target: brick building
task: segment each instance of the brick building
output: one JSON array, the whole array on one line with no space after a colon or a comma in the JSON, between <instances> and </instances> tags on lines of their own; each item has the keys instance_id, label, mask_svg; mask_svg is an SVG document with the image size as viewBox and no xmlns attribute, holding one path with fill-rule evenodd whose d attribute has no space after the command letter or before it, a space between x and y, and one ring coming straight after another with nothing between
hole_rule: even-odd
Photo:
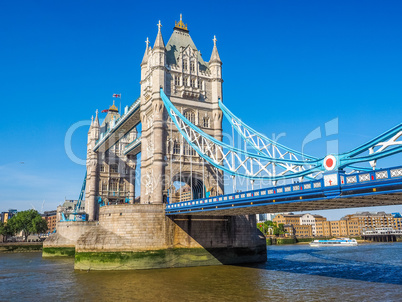
<instances>
[{"instance_id":1,"label":"brick building","mask_svg":"<svg viewBox=\"0 0 402 302\"><path fill-rule=\"evenodd\" d=\"M57 214L57 210L52 210L54 211L45 211L44 214L41 215L43 219L45 219L47 223L48 227L48 232L53 232L56 228Z\"/></svg>"}]
</instances>

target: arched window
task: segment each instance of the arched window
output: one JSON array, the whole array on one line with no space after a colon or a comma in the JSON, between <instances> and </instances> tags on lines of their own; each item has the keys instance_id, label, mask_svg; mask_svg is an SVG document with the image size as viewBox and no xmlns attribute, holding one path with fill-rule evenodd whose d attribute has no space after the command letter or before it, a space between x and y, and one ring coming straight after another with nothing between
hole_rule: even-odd
<instances>
[{"instance_id":1,"label":"arched window","mask_svg":"<svg viewBox=\"0 0 402 302\"><path fill-rule=\"evenodd\" d=\"M180 76L175 76L175 84L176 86L180 86Z\"/></svg>"},{"instance_id":2,"label":"arched window","mask_svg":"<svg viewBox=\"0 0 402 302\"><path fill-rule=\"evenodd\" d=\"M192 60L190 63L190 68L191 72L195 72L195 64Z\"/></svg>"},{"instance_id":3,"label":"arched window","mask_svg":"<svg viewBox=\"0 0 402 302\"><path fill-rule=\"evenodd\" d=\"M114 178L112 178L110 182L110 190L113 191L117 191L118 189L119 180Z\"/></svg>"},{"instance_id":4,"label":"arched window","mask_svg":"<svg viewBox=\"0 0 402 302\"><path fill-rule=\"evenodd\" d=\"M118 165L116 164L111 164L110 167L110 172L113 173L118 173Z\"/></svg>"},{"instance_id":5,"label":"arched window","mask_svg":"<svg viewBox=\"0 0 402 302\"><path fill-rule=\"evenodd\" d=\"M184 148L184 154L187 155L192 155L192 156L196 155L196 151L186 142L185 141Z\"/></svg>"},{"instance_id":6,"label":"arched window","mask_svg":"<svg viewBox=\"0 0 402 302\"><path fill-rule=\"evenodd\" d=\"M187 60L183 60L183 70L187 70L188 67Z\"/></svg>"},{"instance_id":7,"label":"arched window","mask_svg":"<svg viewBox=\"0 0 402 302\"><path fill-rule=\"evenodd\" d=\"M203 127L205 128L209 128L210 126L209 122L209 118L207 117L203 117Z\"/></svg>"},{"instance_id":8,"label":"arched window","mask_svg":"<svg viewBox=\"0 0 402 302\"><path fill-rule=\"evenodd\" d=\"M190 84L191 87L195 88L195 79L191 79Z\"/></svg>"},{"instance_id":9,"label":"arched window","mask_svg":"<svg viewBox=\"0 0 402 302\"><path fill-rule=\"evenodd\" d=\"M180 154L180 144L178 142L174 142L173 151L174 154Z\"/></svg>"},{"instance_id":10,"label":"arched window","mask_svg":"<svg viewBox=\"0 0 402 302\"><path fill-rule=\"evenodd\" d=\"M184 114L185 118L189 120L191 122L189 123L195 124L195 115L193 111L186 111Z\"/></svg>"},{"instance_id":11,"label":"arched window","mask_svg":"<svg viewBox=\"0 0 402 302\"><path fill-rule=\"evenodd\" d=\"M102 186L102 191L107 191L107 184L106 180L104 180L102 181L102 185L101 188Z\"/></svg>"}]
</instances>

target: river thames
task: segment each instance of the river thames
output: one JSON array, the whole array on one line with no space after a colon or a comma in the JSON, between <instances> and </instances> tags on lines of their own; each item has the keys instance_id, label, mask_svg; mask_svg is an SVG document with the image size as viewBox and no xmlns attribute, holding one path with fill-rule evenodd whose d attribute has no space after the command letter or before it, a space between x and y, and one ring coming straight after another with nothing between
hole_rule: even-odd
<instances>
[{"instance_id":1,"label":"river thames","mask_svg":"<svg viewBox=\"0 0 402 302\"><path fill-rule=\"evenodd\" d=\"M401 301L402 283L402 243L375 243L360 245L356 247L336 247L312 248L307 245L268 246L268 258L266 263L244 266L217 266L135 271L73 271L73 259L42 259L41 253L20 253L0 254L0 301L43 301L47 300L76 301L209 301L341 301Z\"/></svg>"}]
</instances>

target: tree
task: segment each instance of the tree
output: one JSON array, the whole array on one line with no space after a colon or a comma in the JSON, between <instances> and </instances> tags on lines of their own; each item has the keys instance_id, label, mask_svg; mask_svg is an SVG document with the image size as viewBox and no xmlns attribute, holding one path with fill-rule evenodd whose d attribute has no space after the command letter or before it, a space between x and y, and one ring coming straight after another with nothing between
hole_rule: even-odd
<instances>
[{"instance_id":1,"label":"tree","mask_svg":"<svg viewBox=\"0 0 402 302\"><path fill-rule=\"evenodd\" d=\"M12 228L9 224L1 222L0 223L0 235L4 236L3 237L3 242L6 241L8 236L12 236L14 233L13 229Z\"/></svg>"},{"instance_id":2,"label":"tree","mask_svg":"<svg viewBox=\"0 0 402 302\"><path fill-rule=\"evenodd\" d=\"M7 224L13 231L15 233L22 231L24 232L24 240L25 242L30 234L37 234L46 232L48 229L47 223L40 215L36 210L30 209L32 210L23 211L19 212L9 220Z\"/></svg>"},{"instance_id":3,"label":"tree","mask_svg":"<svg viewBox=\"0 0 402 302\"><path fill-rule=\"evenodd\" d=\"M285 232L284 224L278 224L278 226L274 225L274 230L273 228L274 235L278 236L286 233Z\"/></svg>"}]
</instances>

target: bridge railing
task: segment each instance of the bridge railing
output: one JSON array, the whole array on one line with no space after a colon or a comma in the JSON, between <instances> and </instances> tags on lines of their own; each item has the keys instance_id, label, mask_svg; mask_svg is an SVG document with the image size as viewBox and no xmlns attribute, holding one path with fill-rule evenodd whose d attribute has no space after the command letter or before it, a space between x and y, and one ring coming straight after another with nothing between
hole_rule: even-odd
<instances>
[{"instance_id":1,"label":"bridge railing","mask_svg":"<svg viewBox=\"0 0 402 302\"><path fill-rule=\"evenodd\" d=\"M302 200L304 195L310 195L315 193L323 195L324 183L324 179L319 179L319 180L290 184L267 188L229 194L175 203L169 203L166 207L166 211L180 212L181 210L188 211L195 207L199 208L204 206L210 208L214 206L218 209L221 204L226 206L231 203L235 206L234 202L237 204L245 202L249 202L248 205L252 205L255 200L271 199L274 204L276 199L280 199L297 196ZM391 180L393 178L402 177L402 166L385 169L375 170L371 172L354 173L349 175L341 174L340 177L341 180L339 186L345 188L352 185L363 186L372 182L374 182L378 186L381 181ZM330 189L334 187L327 187Z\"/></svg>"},{"instance_id":2,"label":"bridge railing","mask_svg":"<svg viewBox=\"0 0 402 302\"><path fill-rule=\"evenodd\" d=\"M184 210L191 209L191 207L204 205L208 206L213 205L225 204L250 200L269 198L276 198L274 197L282 198L288 195L292 195L296 192L301 195L303 195L308 192L309 193L316 191L321 191L323 184L323 180L321 179L319 180L285 185L267 188L229 194L194 200L183 202L168 204L165 210Z\"/></svg>"},{"instance_id":3,"label":"bridge railing","mask_svg":"<svg viewBox=\"0 0 402 302\"><path fill-rule=\"evenodd\" d=\"M341 175L340 179L341 181L341 186L346 185L345 186L349 185L362 184L372 181L388 180L393 178L402 176L402 167L396 167L392 168L375 170L369 172L355 173L347 175Z\"/></svg>"}]
</instances>

